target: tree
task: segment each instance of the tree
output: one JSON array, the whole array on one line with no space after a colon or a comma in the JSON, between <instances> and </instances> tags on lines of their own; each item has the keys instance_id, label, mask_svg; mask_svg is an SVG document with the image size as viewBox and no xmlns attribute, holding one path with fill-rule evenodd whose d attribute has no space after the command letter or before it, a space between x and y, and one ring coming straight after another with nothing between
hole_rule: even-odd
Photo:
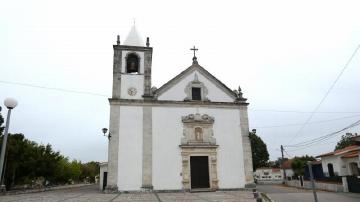
<instances>
[{"instance_id":1,"label":"tree","mask_svg":"<svg viewBox=\"0 0 360 202\"><path fill-rule=\"evenodd\" d=\"M78 182L86 180L91 182L95 182L95 176L99 174L99 162L91 162L83 164L79 161L74 160L70 162L68 158L53 150L51 144L43 145L27 139L23 134L9 134L7 146L5 154L5 166L4 170L5 174L5 182L7 190L16 185L34 185L36 181L40 181L43 183L48 182L51 184L63 184L68 183L71 181ZM0 146L2 143L3 134L2 133L4 121L0 113Z\"/></svg>"},{"instance_id":2,"label":"tree","mask_svg":"<svg viewBox=\"0 0 360 202\"><path fill-rule=\"evenodd\" d=\"M256 135L256 130L253 130L253 132L249 132L249 137L251 145L252 154L253 170L256 170L256 168L268 166L269 154L267 150L267 146L266 145L259 136Z\"/></svg>"},{"instance_id":3,"label":"tree","mask_svg":"<svg viewBox=\"0 0 360 202\"><path fill-rule=\"evenodd\" d=\"M282 160L281 156L280 158L279 156L278 159L274 161L270 161L268 162L268 166L274 168L280 168L281 166L280 167ZM288 158L284 158L283 160L284 162L288 160Z\"/></svg>"},{"instance_id":4,"label":"tree","mask_svg":"<svg viewBox=\"0 0 360 202\"><path fill-rule=\"evenodd\" d=\"M335 150L337 150L345 148L345 147L355 145L356 143L355 141L350 138L357 136L356 132L355 134L350 133L346 133L344 136L343 134L340 140L337 144L335 148Z\"/></svg>"},{"instance_id":5,"label":"tree","mask_svg":"<svg viewBox=\"0 0 360 202\"><path fill-rule=\"evenodd\" d=\"M315 158L311 156L305 155L306 156L296 157L294 158L291 164L291 166L296 176L303 176L304 174L304 169L308 161L312 161L316 160Z\"/></svg>"},{"instance_id":6,"label":"tree","mask_svg":"<svg viewBox=\"0 0 360 202\"><path fill-rule=\"evenodd\" d=\"M87 180L92 183L96 182L95 181L95 177L99 174L100 168L99 163L97 162L92 161L84 164L82 164L82 172L81 179L86 180Z\"/></svg>"}]
</instances>

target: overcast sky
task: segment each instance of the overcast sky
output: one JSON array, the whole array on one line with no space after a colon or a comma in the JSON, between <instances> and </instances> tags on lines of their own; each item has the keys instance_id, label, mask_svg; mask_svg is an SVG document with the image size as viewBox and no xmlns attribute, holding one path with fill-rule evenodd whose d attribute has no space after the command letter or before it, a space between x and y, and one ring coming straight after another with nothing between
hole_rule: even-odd
<instances>
[{"instance_id":1,"label":"overcast sky","mask_svg":"<svg viewBox=\"0 0 360 202\"><path fill-rule=\"evenodd\" d=\"M12 114L10 133L24 133L27 138L43 144L49 143L64 155L83 161L107 161L107 139L101 136L101 128L109 126L109 104L107 98L111 95L113 54L112 45L116 43L116 35L120 35L123 42L135 19L137 28L144 37L149 36L151 45L154 49L152 71L153 85L159 87L192 64L192 53L189 49L195 44L199 49L197 56L200 64L229 87L235 89L240 85L249 102L250 128L257 128L258 135L266 142L272 160L280 156L279 145L304 141L336 131L360 119L359 91L360 79L360 51L356 55L319 109L318 112L353 112L349 113L316 113L302 131L298 133L301 126L310 116L310 112L314 110L360 43L360 3L356 1L246 1L134 1L64 1L0 1L0 102L7 97L17 98L19 104ZM294 151L288 148L287 156L308 154L316 155L333 150L341 134L328 141L306 149ZM2 82L15 82L47 87L90 92L108 96L87 95L7 84ZM349 132L360 132L359 127L347 130ZM2 113L6 117L5 109Z\"/></svg>"}]
</instances>

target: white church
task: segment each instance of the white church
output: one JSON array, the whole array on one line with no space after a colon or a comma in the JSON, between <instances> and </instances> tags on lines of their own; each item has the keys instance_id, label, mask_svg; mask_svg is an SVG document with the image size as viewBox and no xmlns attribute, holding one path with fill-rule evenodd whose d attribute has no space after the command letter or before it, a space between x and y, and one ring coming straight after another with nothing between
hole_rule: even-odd
<instances>
[{"instance_id":1,"label":"white church","mask_svg":"<svg viewBox=\"0 0 360 202\"><path fill-rule=\"evenodd\" d=\"M235 189L253 186L253 178L251 148L248 136L249 132L247 108L248 104L242 94L241 89L232 90L220 81L199 64L195 55L197 49L193 48L194 54L191 65L159 88L151 87L152 69L152 48L149 43L149 38L143 43L134 26L122 45L118 37L117 45L113 46L114 51L112 96L109 100L110 106L109 140L108 151L108 162L100 165L100 189L108 192L119 191L178 190L185 191Z\"/></svg>"}]
</instances>

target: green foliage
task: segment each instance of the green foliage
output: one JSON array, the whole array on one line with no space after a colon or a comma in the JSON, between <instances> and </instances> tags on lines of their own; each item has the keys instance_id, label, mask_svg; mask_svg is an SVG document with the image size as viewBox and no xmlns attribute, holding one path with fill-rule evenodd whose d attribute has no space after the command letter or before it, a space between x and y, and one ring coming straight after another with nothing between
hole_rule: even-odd
<instances>
[{"instance_id":1,"label":"green foliage","mask_svg":"<svg viewBox=\"0 0 360 202\"><path fill-rule=\"evenodd\" d=\"M5 182L7 189L17 185L25 185L23 184L34 185L37 181L41 181L42 184L48 184L52 185L57 184L63 184L73 182L80 182L85 180L91 182L95 182L95 176L99 174L99 163L95 162L91 162L83 164L79 161L74 160L70 162L68 158L53 150L50 144L46 145L40 145L33 141L27 140L23 134L9 134L5 156L6 160L5 171ZM0 133L0 146L2 143L3 135ZM0 127L3 122L0 113Z\"/></svg>"},{"instance_id":2,"label":"green foliage","mask_svg":"<svg viewBox=\"0 0 360 202\"><path fill-rule=\"evenodd\" d=\"M292 162L291 166L296 176L303 176L304 174L304 169L308 161L312 161L316 160L315 158L311 156L305 155L306 156L296 157L294 158Z\"/></svg>"},{"instance_id":3,"label":"green foliage","mask_svg":"<svg viewBox=\"0 0 360 202\"><path fill-rule=\"evenodd\" d=\"M274 168L280 168L281 162L282 162L282 158L280 156L278 159L274 161L270 161L268 162L268 166ZM288 160L288 158L284 158L284 162Z\"/></svg>"},{"instance_id":4,"label":"green foliage","mask_svg":"<svg viewBox=\"0 0 360 202\"><path fill-rule=\"evenodd\" d=\"M71 179L75 181L79 181L80 179L80 177L82 173L82 169L81 162L79 161L74 160L69 164L71 173Z\"/></svg>"},{"instance_id":5,"label":"green foliage","mask_svg":"<svg viewBox=\"0 0 360 202\"><path fill-rule=\"evenodd\" d=\"M347 133L344 135L342 135L341 139L337 144L335 148L335 150L337 150L345 148L345 147L355 145L356 143L355 141L351 139L353 137L357 135L358 134Z\"/></svg>"},{"instance_id":6,"label":"green foliage","mask_svg":"<svg viewBox=\"0 0 360 202\"><path fill-rule=\"evenodd\" d=\"M99 173L100 167L98 162L90 161L92 162L84 163L86 164L81 164L82 166L82 173L81 178L86 179L90 182L93 183L95 182L95 178Z\"/></svg>"},{"instance_id":7,"label":"green foliage","mask_svg":"<svg viewBox=\"0 0 360 202\"><path fill-rule=\"evenodd\" d=\"M257 134L253 132L249 132L249 137L251 145L252 154L253 170L257 170L255 169L258 168L268 166L269 154L267 150L267 146L266 145L259 136L255 135Z\"/></svg>"}]
</instances>

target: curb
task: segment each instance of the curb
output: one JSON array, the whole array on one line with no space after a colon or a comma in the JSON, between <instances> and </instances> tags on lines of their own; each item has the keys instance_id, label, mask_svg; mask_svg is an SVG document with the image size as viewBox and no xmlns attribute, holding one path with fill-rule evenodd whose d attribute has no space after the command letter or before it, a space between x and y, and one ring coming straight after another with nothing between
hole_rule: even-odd
<instances>
[{"instance_id":1,"label":"curb","mask_svg":"<svg viewBox=\"0 0 360 202\"><path fill-rule=\"evenodd\" d=\"M77 184L75 185L68 185L62 186L50 187L37 189L21 190L11 191L1 192L0 195L15 195L31 193L36 193L49 191L58 190L74 188L79 187L83 187L93 185L95 184Z\"/></svg>"},{"instance_id":2,"label":"curb","mask_svg":"<svg viewBox=\"0 0 360 202\"><path fill-rule=\"evenodd\" d=\"M263 198L266 200L264 201L273 202L275 201L271 199L266 193L262 192L260 193L262 197Z\"/></svg>"}]
</instances>

